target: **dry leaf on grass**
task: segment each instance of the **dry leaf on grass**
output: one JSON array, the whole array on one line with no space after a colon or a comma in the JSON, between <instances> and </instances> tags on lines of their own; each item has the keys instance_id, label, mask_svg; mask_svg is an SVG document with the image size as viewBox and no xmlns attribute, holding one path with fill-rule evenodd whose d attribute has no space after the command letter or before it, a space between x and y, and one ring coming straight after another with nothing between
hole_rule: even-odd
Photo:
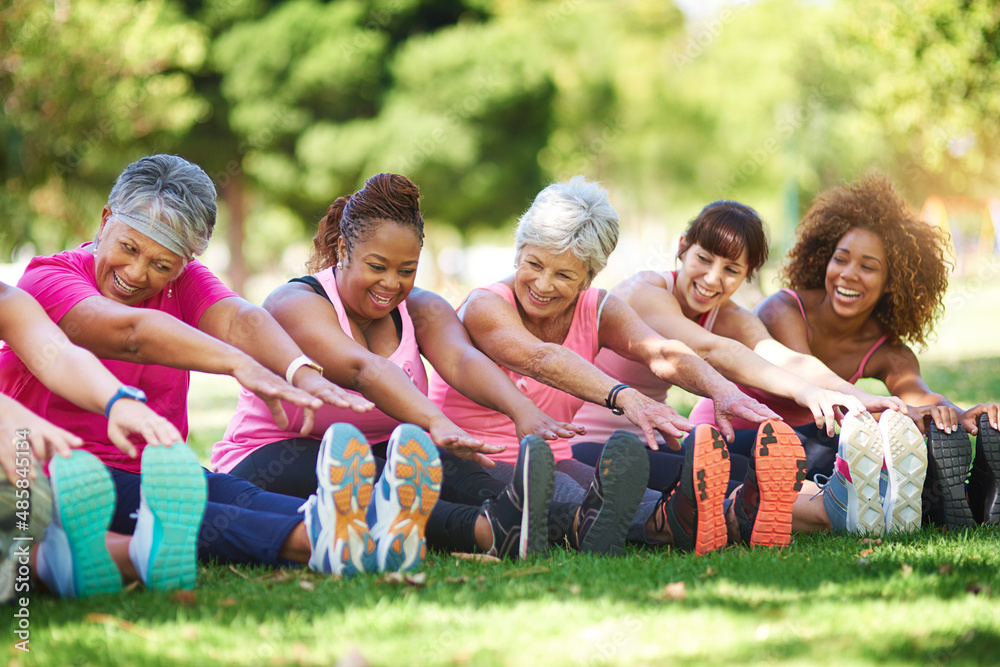
<instances>
[{"instance_id":1,"label":"dry leaf on grass","mask_svg":"<svg viewBox=\"0 0 1000 667\"><path fill-rule=\"evenodd\" d=\"M304 590L311 592L313 592L316 587L314 582L310 580L301 580L299 583L299 587Z\"/></svg>"},{"instance_id":2,"label":"dry leaf on grass","mask_svg":"<svg viewBox=\"0 0 1000 667\"><path fill-rule=\"evenodd\" d=\"M541 566L533 566L520 570L509 572L506 576L511 578L544 573L548 573L551 571L549 567Z\"/></svg>"},{"instance_id":3,"label":"dry leaf on grass","mask_svg":"<svg viewBox=\"0 0 1000 667\"><path fill-rule=\"evenodd\" d=\"M864 549L858 554L862 557L866 557L873 554L874 553L874 549L868 548L869 549Z\"/></svg>"},{"instance_id":4,"label":"dry leaf on grass","mask_svg":"<svg viewBox=\"0 0 1000 667\"><path fill-rule=\"evenodd\" d=\"M188 590L180 590L173 593L168 597L176 602L183 605L189 606L197 604L197 598L195 592Z\"/></svg>"},{"instance_id":5,"label":"dry leaf on grass","mask_svg":"<svg viewBox=\"0 0 1000 667\"><path fill-rule=\"evenodd\" d=\"M939 565L938 570L939 574L946 575L952 573L953 569L951 564L946 563Z\"/></svg>"},{"instance_id":6,"label":"dry leaf on grass","mask_svg":"<svg viewBox=\"0 0 1000 667\"><path fill-rule=\"evenodd\" d=\"M686 583L682 581L667 584L661 591L661 598L667 600L681 600L686 599Z\"/></svg>"},{"instance_id":7,"label":"dry leaf on grass","mask_svg":"<svg viewBox=\"0 0 1000 667\"><path fill-rule=\"evenodd\" d=\"M230 564L229 567L230 571L241 577L245 579L251 578L245 573L238 570L234 565Z\"/></svg>"},{"instance_id":8,"label":"dry leaf on grass","mask_svg":"<svg viewBox=\"0 0 1000 667\"><path fill-rule=\"evenodd\" d=\"M402 584L414 587L422 587L427 585L427 573L421 572L411 574L402 572L389 572L378 580L379 583L396 584Z\"/></svg>"},{"instance_id":9,"label":"dry leaf on grass","mask_svg":"<svg viewBox=\"0 0 1000 667\"><path fill-rule=\"evenodd\" d=\"M882 538L863 538L859 540L859 544L863 544L882 545Z\"/></svg>"},{"instance_id":10,"label":"dry leaf on grass","mask_svg":"<svg viewBox=\"0 0 1000 667\"><path fill-rule=\"evenodd\" d=\"M121 629L126 631L148 639L152 639L145 629L119 617L110 614L102 613L89 613L83 618L89 623L113 625Z\"/></svg>"},{"instance_id":11,"label":"dry leaf on grass","mask_svg":"<svg viewBox=\"0 0 1000 667\"><path fill-rule=\"evenodd\" d=\"M236 605L236 600L232 598L225 598L217 602L217 606L225 607L232 606Z\"/></svg>"},{"instance_id":12,"label":"dry leaf on grass","mask_svg":"<svg viewBox=\"0 0 1000 667\"><path fill-rule=\"evenodd\" d=\"M904 563L901 568L901 572L903 577L909 577L913 571L913 567L908 564Z\"/></svg>"},{"instance_id":13,"label":"dry leaf on grass","mask_svg":"<svg viewBox=\"0 0 1000 667\"><path fill-rule=\"evenodd\" d=\"M453 552L451 555L456 558L464 560L469 560L488 563L500 563L501 559L491 555L474 553Z\"/></svg>"}]
</instances>

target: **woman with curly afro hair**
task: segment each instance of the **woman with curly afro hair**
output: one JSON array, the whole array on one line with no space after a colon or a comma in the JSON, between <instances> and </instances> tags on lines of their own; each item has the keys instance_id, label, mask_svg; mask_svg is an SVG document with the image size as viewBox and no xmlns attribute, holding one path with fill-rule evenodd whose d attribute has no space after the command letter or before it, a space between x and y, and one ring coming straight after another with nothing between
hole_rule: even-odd
<instances>
[{"instance_id":1,"label":"woman with curly afro hair","mask_svg":"<svg viewBox=\"0 0 1000 667\"><path fill-rule=\"evenodd\" d=\"M830 509L837 504L847 515L847 528L873 529L889 528L893 521L919 525L921 509L940 524L971 525L970 507L979 521L1000 516L996 495L996 473L1000 467L1000 438L997 433L1000 405L985 404L964 410L927 386L910 343L924 345L943 309L949 269L947 234L918 218L884 175L870 174L857 182L828 190L817 197L796 231L796 243L788 254L781 275L787 287L759 303L756 312L775 339L794 350L815 356L837 374L853 383L861 378L876 378L909 406L909 416L929 439L927 450L921 438L905 438L904 424L892 428L893 415L885 413L878 424L864 414L844 420L834 474L825 490L840 489L843 493L823 493L832 525L838 526ZM975 457L981 480L974 473L968 503L963 487L971 456L967 432L977 436L978 447L986 446L986 455ZM884 460L886 470L881 475L889 487L879 493L879 475ZM982 480L986 498L973 491Z\"/></svg>"}]
</instances>

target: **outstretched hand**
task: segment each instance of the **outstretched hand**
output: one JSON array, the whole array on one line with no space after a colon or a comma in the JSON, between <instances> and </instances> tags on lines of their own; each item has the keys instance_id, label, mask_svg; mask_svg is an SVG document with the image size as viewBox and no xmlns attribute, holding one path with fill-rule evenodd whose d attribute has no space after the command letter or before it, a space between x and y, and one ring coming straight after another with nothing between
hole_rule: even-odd
<instances>
[{"instance_id":1,"label":"outstretched hand","mask_svg":"<svg viewBox=\"0 0 1000 667\"><path fill-rule=\"evenodd\" d=\"M634 389L628 388L618 394L617 403L622 409L625 417L642 430L648 447L652 450L658 450L659 446L654 433L658 431L664 436L666 444L672 449L678 450L685 433L693 429L694 425L671 407L651 399Z\"/></svg>"},{"instance_id":2,"label":"outstretched hand","mask_svg":"<svg viewBox=\"0 0 1000 667\"><path fill-rule=\"evenodd\" d=\"M18 479L23 479L34 480L37 474L35 460L43 462L48 461L53 455L70 456L71 448L84 444L80 438L54 425L8 397L0 396L3 401L0 410L0 467L9 481L16 486Z\"/></svg>"},{"instance_id":3,"label":"outstretched hand","mask_svg":"<svg viewBox=\"0 0 1000 667\"><path fill-rule=\"evenodd\" d=\"M981 404L963 412L960 418L960 424L968 432L973 435L978 435L980 415L987 414L991 426L995 429L1000 429L1000 405L994 404Z\"/></svg>"},{"instance_id":4,"label":"outstretched hand","mask_svg":"<svg viewBox=\"0 0 1000 667\"><path fill-rule=\"evenodd\" d=\"M137 456L137 449L130 439L130 435L138 435L146 444L169 446L176 442L182 441L181 435L174 425L141 402L129 399L120 399L113 404L109 417L108 435L112 443L121 451L133 459Z\"/></svg>"},{"instance_id":5,"label":"outstretched hand","mask_svg":"<svg viewBox=\"0 0 1000 667\"><path fill-rule=\"evenodd\" d=\"M432 441L438 448L444 449L459 457L472 460L485 467L492 467L496 464L486 455L502 452L507 448L503 445L491 445L472 437L449 420L445 419L439 419L432 422L428 431Z\"/></svg>"},{"instance_id":6,"label":"outstretched hand","mask_svg":"<svg viewBox=\"0 0 1000 667\"><path fill-rule=\"evenodd\" d=\"M735 432L731 420L735 418L739 418L752 423L760 423L769 419L782 419L779 415L765 405L737 390L733 390L725 394L711 396L714 404L716 426L727 442L732 442L735 436Z\"/></svg>"},{"instance_id":7,"label":"outstretched hand","mask_svg":"<svg viewBox=\"0 0 1000 667\"><path fill-rule=\"evenodd\" d=\"M827 435L832 437L839 416L837 408L841 406L846 409L847 414L855 414L866 411L865 405L858 397L817 387L811 387L797 397L798 404L810 410L812 414L817 427L826 431Z\"/></svg>"},{"instance_id":8,"label":"outstretched hand","mask_svg":"<svg viewBox=\"0 0 1000 667\"><path fill-rule=\"evenodd\" d=\"M535 407L529 415L519 415L514 420L518 442L526 436L532 434L537 435L546 440L566 439L586 434L586 428L569 423L557 421L539 409Z\"/></svg>"},{"instance_id":9,"label":"outstretched hand","mask_svg":"<svg viewBox=\"0 0 1000 667\"><path fill-rule=\"evenodd\" d=\"M288 429L289 419L280 402L285 401L303 408L303 426L300 433L305 434L312 430L315 410L319 409L323 404L320 399L291 385L252 359L247 357L246 361L232 372L233 377L244 387L259 397L267 406L277 427L281 429Z\"/></svg>"}]
</instances>

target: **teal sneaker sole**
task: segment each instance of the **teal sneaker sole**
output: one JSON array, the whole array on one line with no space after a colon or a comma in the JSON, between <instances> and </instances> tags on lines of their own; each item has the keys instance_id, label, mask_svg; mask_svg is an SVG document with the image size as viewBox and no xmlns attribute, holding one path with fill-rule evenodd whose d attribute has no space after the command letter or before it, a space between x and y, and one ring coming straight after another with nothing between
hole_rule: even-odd
<instances>
[{"instance_id":1,"label":"teal sneaker sole","mask_svg":"<svg viewBox=\"0 0 1000 667\"><path fill-rule=\"evenodd\" d=\"M146 502L155 520L146 581L148 588L160 590L191 589L195 586L197 574L197 539L207 500L207 488L205 476L195 453L185 443L176 443L170 447L152 446L146 447L143 454L141 485Z\"/></svg>"},{"instance_id":2,"label":"teal sneaker sole","mask_svg":"<svg viewBox=\"0 0 1000 667\"><path fill-rule=\"evenodd\" d=\"M50 467L53 500L69 545L73 560L72 564L74 591L77 598L119 591L122 587L121 575L107 551L105 539L114 511L116 500L115 488L110 475L102 462L90 453L76 449L68 459L60 456L53 457Z\"/></svg>"}]
</instances>

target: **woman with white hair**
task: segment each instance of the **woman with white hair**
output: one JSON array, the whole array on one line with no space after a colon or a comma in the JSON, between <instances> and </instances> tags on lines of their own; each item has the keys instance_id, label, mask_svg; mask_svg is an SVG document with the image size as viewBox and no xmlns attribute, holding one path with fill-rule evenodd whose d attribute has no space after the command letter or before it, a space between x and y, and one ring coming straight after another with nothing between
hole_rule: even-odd
<instances>
[{"instance_id":1,"label":"woman with white hair","mask_svg":"<svg viewBox=\"0 0 1000 667\"><path fill-rule=\"evenodd\" d=\"M685 345L659 336L620 298L590 285L618 242L618 215L601 187L578 176L566 183L553 184L541 191L516 227L515 274L471 293L458 311L474 343L503 368L522 391L555 420L570 422L584 402L600 404L624 416L641 430L650 448L657 450L656 429L675 439L695 427L670 407L652 400L597 369L592 363L599 350L606 347L651 369L658 377L715 401L717 425L727 438L734 436L729 421L736 416L757 423L778 415L740 392ZM705 426L697 431L679 484L661 494L645 488L649 463L638 436L621 431L614 433L605 446L596 469L574 460L567 440L550 441L558 469L554 499L583 502L582 523L610 521L593 500L611 495L622 498L614 513L626 518L600 530L617 532L611 551L620 551L622 540L673 546L701 554L727 544L727 523L721 509L729 473L728 455L719 432ZM478 439L508 447L494 459L510 462L517 455L518 441L510 418L470 402L436 376L432 378L430 395L452 421ZM489 473L502 476L511 468L499 465Z\"/></svg>"}]
</instances>

